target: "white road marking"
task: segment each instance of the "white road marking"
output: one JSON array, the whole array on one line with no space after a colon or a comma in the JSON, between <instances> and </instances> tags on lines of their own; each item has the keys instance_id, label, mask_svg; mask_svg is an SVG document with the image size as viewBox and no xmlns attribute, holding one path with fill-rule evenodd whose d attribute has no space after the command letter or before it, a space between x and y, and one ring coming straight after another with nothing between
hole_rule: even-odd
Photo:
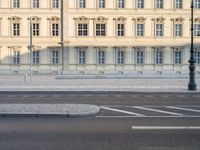
<instances>
[{"instance_id":1,"label":"white road marking","mask_svg":"<svg viewBox=\"0 0 200 150\"><path fill-rule=\"evenodd\" d=\"M123 97L123 95L114 95L114 97Z\"/></svg>"},{"instance_id":2,"label":"white road marking","mask_svg":"<svg viewBox=\"0 0 200 150\"><path fill-rule=\"evenodd\" d=\"M200 118L200 116L190 116L186 115L188 116L95 116L98 118Z\"/></svg>"},{"instance_id":3,"label":"white road marking","mask_svg":"<svg viewBox=\"0 0 200 150\"><path fill-rule=\"evenodd\" d=\"M87 97L91 97L93 95L88 95L90 94L86 95L88 94L82 96Z\"/></svg>"},{"instance_id":4,"label":"white road marking","mask_svg":"<svg viewBox=\"0 0 200 150\"><path fill-rule=\"evenodd\" d=\"M149 108L141 107L137 106L133 106L133 108L135 108L145 110L156 112L168 114L179 116L183 116L183 114L171 112L161 110Z\"/></svg>"},{"instance_id":5,"label":"white road marking","mask_svg":"<svg viewBox=\"0 0 200 150\"><path fill-rule=\"evenodd\" d=\"M71 95L67 95L70 97L76 97L78 95L69 94Z\"/></svg>"},{"instance_id":6,"label":"white road marking","mask_svg":"<svg viewBox=\"0 0 200 150\"><path fill-rule=\"evenodd\" d=\"M140 116L145 116L142 114L136 113L123 110L116 109L107 107L100 107L104 109L113 111L127 114L131 115Z\"/></svg>"},{"instance_id":7,"label":"white road marking","mask_svg":"<svg viewBox=\"0 0 200 150\"><path fill-rule=\"evenodd\" d=\"M166 106L166 108L175 109L183 110L195 112L200 112L200 110L190 109L186 108L182 108L173 106Z\"/></svg>"},{"instance_id":8,"label":"white road marking","mask_svg":"<svg viewBox=\"0 0 200 150\"><path fill-rule=\"evenodd\" d=\"M98 95L98 97L107 97L109 95Z\"/></svg>"},{"instance_id":9,"label":"white road marking","mask_svg":"<svg viewBox=\"0 0 200 150\"><path fill-rule=\"evenodd\" d=\"M132 95L129 97L135 97L133 98L138 97L139 97L139 95Z\"/></svg>"},{"instance_id":10,"label":"white road marking","mask_svg":"<svg viewBox=\"0 0 200 150\"><path fill-rule=\"evenodd\" d=\"M12 98L16 97L16 95L7 95L8 98Z\"/></svg>"},{"instance_id":11,"label":"white road marking","mask_svg":"<svg viewBox=\"0 0 200 150\"><path fill-rule=\"evenodd\" d=\"M58 98L56 97L61 97L61 95L54 95L51 97Z\"/></svg>"},{"instance_id":12,"label":"white road marking","mask_svg":"<svg viewBox=\"0 0 200 150\"><path fill-rule=\"evenodd\" d=\"M199 130L200 128L200 126L132 126L132 129L135 130Z\"/></svg>"},{"instance_id":13,"label":"white road marking","mask_svg":"<svg viewBox=\"0 0 200 150\"><path fill-rule=\"evenodd\" d=\"M178 95L175 97L182 98L187 97L184 95Z\"/></svg>"},{"instance_id":14,"label":"white road marking","mask_svg":"<svg viewBox=\"0 0 200 150\"><path fill-rule=\"evenodd\" d=\"M153 95L145 95L145 97L149 98L153 98L155 96Z\"/></svg>"},{"instance_id":15,"label":"white road marking","mask_svg":"<svg viewBox=\"0 0 200 150\"><path fill-rule=\"evenodd\" d=\"M46 95L37 95L37 97L42 98L42 97L46 97Z\"/></svg>"},{"instance_id":16,"label":"white road marking","mask_svg":"<svg viewBox=\"0 0 200 150\"><path fill-rule=\"evenodd\" d=\"M25 98L30 97L32 96L28 95L22 95L21 97Z\"/></svg>"},{"instance_id":17,"label":"white road marking","mask_svg":"<svg viewBox=\"0 0 200 150\"><path fill-rule=\"evenodd\" d=\"M160 97L165 98L169 98L171 96L167 95L163 95Z\"/></svg>"}]
</instances>

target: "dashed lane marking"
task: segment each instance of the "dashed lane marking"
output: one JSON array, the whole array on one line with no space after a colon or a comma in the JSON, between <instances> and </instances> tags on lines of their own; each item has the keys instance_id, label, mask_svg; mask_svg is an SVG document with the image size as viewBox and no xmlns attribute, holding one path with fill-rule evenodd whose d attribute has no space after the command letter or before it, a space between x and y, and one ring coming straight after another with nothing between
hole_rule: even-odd
<instances>
[{"instance_id":1,"label":"dashed lane marking","mask_svg":"<svg viewBox=\"0 0 200 150\"><path fill-rule=\"evenodd\" d=\"M135 97L139 97L139 95L130 95L130 97L137 98Z\"/></svg>"},{"instance_id":2,"label":"dashed lane marking","mask_svg":"<svg viewBox=\"0 0 200 150\"><path fill-rule=\"evenodd\" d=\"M187 96L185 95L176 95L176 97L181 98L185 98Z\"/></svg>"},{"instance_id":3,"label":"dashed lane marking","mask_svg":"<svg viewBox=\"0 0 200 150\"><path fill-rule=\"evenodd\" d=\"M92 97L92 95L88 94L86 94L81 96L85 97Z\"/></svg>"},{"instance_id":4,"label":"dashed lane marking","mask_svg":"<svg viewBox=\"0 0 200 150\"><path fill-rule=\"evenodd\" d=\"M123 95L114 95L114 97L123 97Z\"/></svg>"},{"instance_id":5,"label":"dashed lane marking","mask_svg":"<svg viewBox=\"0 0 200 150\"><path fill-rule=\"evenodd\" d=\"M160 110L151 108L147 108L138 106L134 106L131 108L135 108L149 111L157 112L161 113L174 115L179 116L183 116L183 114L171 112Z\"/></svg>"},{"instance_id":6,"label":"dashed lane marking","mask_svg":"<svg viewBox=\"0 0 200 150\"><path fill-rule=\"evenodd\" d=\"M171 96L167 95L163 95L160 97L165 98L169 98Z\"/></svg>"},{"instance_id":7,"label":"dashed lane marking","mask_svg":"<svg viewBox=\"0 0 200 150\"><path fill-rule=\"evenodd\" d=\"M183 110L195 112L200 112L200 110L192 109L184 108L172 106L166 106L166 108L174 109Z\"/></svg>"},{"instance_id":8,"label":"dashed lane marking","mask_svg":"<svg viewBox=\"0 0 200 150\"><path fill-rule=\"evenodd\" d=\"M136 113L128 111L116 109L114 108L104 107L100 107L103 109L109 110L113 111L127 114L131 115L140 116L145 116L142 114Z\"/></svg>"},{"instance_id":9,"label":"dashed lane marking","mask_svg":"<svg viewBox=\"0 0 200 150\"><path fill-rule=\"evenodd\" d=\"M71 95L67 95L70 97L76 97L78 95L69 94Z\"/></svg>"},{"instance_id":10,"label":"dashed lane marking","mask_svg":"<svg viewBox=\"0 0 200 150\"><path fill-rule=\"evenodd\" d=\"M131 128L134 130L199 130L200 128L200 126L132 126Z\"/></svg>"},{"instance_id":11,"label":"dashed lane marking","mask_svg":"<svg viewBox=\"0 0 200 150\"><path fill-rule=\"evenodd\" d=\"M54 98L58 98L62 96L63 95L53 95L52 97Z\"/></svg>"},{"instance_id":12,"label":"dashed lane marking","mask_svg":"<svg viewBox=\"0 0 200 150\"><path fill-rule=\"evenodd\" d=\"M143 97L152 98L156 96L153 95L146 95Z\"/></svg>"},{"instance_id":13,"label":"dashed lane marking","mask_svg":"<svg viewBox=\"0 0 200 150\"><path fill-rule=\"evenodd\" d=\"M16 97L16 95L7 95L8 98L12 98Z\"/></svg>"},{"instance_id":14,"label":"dashed lane marking","mask_svg":"<svg viewBox=\"0 0 200 150\"><path fill-rule=\"evenodd\" d=\"M108 97L108 95L96 95L99 97Z\"/></svg>"},{"instance_id":15,"label":"dashed lane marking","mask_svg":"<svg viewBox=\"0 0 200 150\"><path fill-rule=\"evenodd\" d=\"M47 96L46 95L37 95L38 98L42 98Z\"/></svg>"},{"instance_id":16,"label":"dashed lane marking","mask_svg":"<svg viewBox=\"0 0 200 150\"><path fill-rule=\"evenodd\" d=\"M21 95L21 97L26 98L31 97L31 95Z\"/></svg>"}]
</instances>

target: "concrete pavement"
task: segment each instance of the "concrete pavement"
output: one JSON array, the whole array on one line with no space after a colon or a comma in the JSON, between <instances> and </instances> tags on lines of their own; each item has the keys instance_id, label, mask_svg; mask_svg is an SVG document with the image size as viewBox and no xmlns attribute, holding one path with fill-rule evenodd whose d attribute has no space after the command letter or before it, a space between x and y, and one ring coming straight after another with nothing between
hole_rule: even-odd
<instances>
[{"instance_id":1,"label":"concrete pavement","mask_svg":"<svg viewBox=\"0 0 200 150\"><path fill-rule=\"evenodd\" d=\"M33 74L31 82L26 76L20 75L0 75L0 91L99 91L119 91L124 92L122 91L131 92L173 92L171 93L178 92L184 92L188 93L189 92L187 88L189 82L187 78L183 78L155 79L156 78L148 79L139 78L135 79L61 79L57 79L55 75L34 75ZM196 79L197 87L197 91L195 92L200 92L200 88L198 88L200 85L200 78Z\"/></svg>"},{"instance_id":2,"label":"concrete pavement","mask_svg":"<svg viewBox=\"0 0 200 150\"><path fill-rule=\"evenodd\" d=\"M0 116L59 116L76 117L80 117L94 115L100 112L100 110L99 106L94 105L82 104L0 104Z\"/></svg>"}]
</instances>

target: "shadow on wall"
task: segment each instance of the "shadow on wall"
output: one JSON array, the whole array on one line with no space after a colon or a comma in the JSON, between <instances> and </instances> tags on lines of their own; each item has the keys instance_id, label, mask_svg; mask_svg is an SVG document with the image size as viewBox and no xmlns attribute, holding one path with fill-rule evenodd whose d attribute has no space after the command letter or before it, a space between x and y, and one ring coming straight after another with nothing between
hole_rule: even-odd
<instances>
[{"instance_id":1,"label":"shadow on wall","mask_svg":"<svg viewBox=\"0 0 200 150\"><path fill-rule=\"evenodd\" d=\"M189 68L188 70L189 64L186 60L184 64L176 65L172 63L165 65L155 65L154 63L150 64L140 65L135 64L134 59L131 64L121 64L119 65L115 63L106 63L111 59L106 56L108 52L107 51L105 55L105 64L98 65L96 59L97 55L96 53L96 49L94 49L94 53L89 55L86 51L85 56L85 64L80 64L78 56L79 54L76 48L72 47L68 48L65 46L64 61L64 74L73 74L82 75L93 74L102 75L106 74L125 75L139 75L150 74L154 75L155 74L174 73L178 75L184 74L188 74ZM22 47L2 47L0 53L1 58L4 58L0 62L0 74L30 74L30 53L25 45L22 50ZM62 62L62 50L58 47L49 47L45 49L38 48L33 50L33 54L32 63L33 61L32 70L32 74L61 74L63 69ZM187 45L179 46L177 47L186 47L184 51L183 50L183 55L191 53L186 50L189 50L190 46L188 43ZM200 76L200 65L196 65L196 71L198 76ZM88 57L93 57L89 61L93 60L93 63L88 63ZM125 59L130 54L126 53ZM112 56L116 56L113 51L108 51L113 52ZM135 53L131 58L135 59ZM154 58L151 58L152 62L154 62ZM195 45L196 47L199 46L200 48L200 43L199 45ZM69 54L69 48L70 49L71 54ZM189 55L187 59L189 61ZM3 56L7 55L7 57ZM177 46L173 47L176 48Z\"/></svg>"}]
</instances>

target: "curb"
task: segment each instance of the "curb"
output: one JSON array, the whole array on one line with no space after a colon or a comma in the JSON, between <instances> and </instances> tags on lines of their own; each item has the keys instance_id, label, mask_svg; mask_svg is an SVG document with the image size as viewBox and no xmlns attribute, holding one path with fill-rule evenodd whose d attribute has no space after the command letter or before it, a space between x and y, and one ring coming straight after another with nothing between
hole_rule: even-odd
<instances>
[{"instance_id":1,"label":"curb","mask_svg":"<svg viewBox=\"0 0 200 150\"><path fill-rule=\"evenodd\" d=\"M100 111L100 107L95 105L83 104L63 104L66 105L65 108L66 109L62 109L65 107L61 107L61 105L51 104L0 104L0 117L87 117L95 115L99 113ZM47 109L48 108L45 106L51 107ZM54 111L56 110L61 110L59 111ZM16 111L15 109L16 106ZM75 111L73 110L76 109Z\"/></svg>"}]
</instances>

